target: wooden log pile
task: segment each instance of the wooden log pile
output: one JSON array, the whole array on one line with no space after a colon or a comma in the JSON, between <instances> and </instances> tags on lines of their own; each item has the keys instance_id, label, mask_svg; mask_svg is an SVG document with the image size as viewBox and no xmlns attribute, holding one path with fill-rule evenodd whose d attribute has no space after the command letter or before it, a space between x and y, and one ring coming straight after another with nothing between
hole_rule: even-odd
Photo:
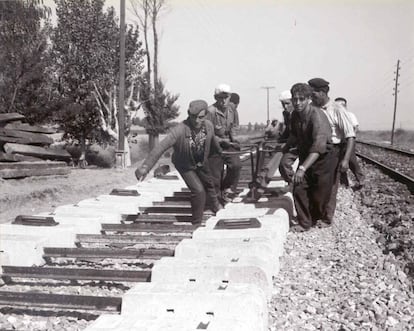
<instances>
[{"instance_id":1,"label":"wooden log pile","mask_svg":"<svg viewBox=\"0 0 414 331\"><path fill-rule=\"evenodd\" d=\"M0 178L6 179L27 177L31 176L64 175L69 173L70 169L67 164L71 159L71 155L61 147L52 147L53 141L52 134L56 133L55 129L38 126L33 126L26 123L23 115L16 113L5 113L0 115Z\"/></svg>"}]
</instances>

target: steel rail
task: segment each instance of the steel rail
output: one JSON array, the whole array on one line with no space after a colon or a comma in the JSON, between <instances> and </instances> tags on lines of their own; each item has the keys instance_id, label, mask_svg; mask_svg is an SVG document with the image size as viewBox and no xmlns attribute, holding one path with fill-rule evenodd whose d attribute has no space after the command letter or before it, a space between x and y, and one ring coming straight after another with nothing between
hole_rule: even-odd
<instances>
[{"instance_id":1,"label":"steel rail","mask_svg":"<svg viewBox=\"0 0 414 331\"><path fill-rule=\"evenodd\" d=\"M45 260L49 260L52 258L82 258L105 259L107 258L112 259L160 259L161 257L174 255L174 250L164 248L160 249L153 248L149 249L122 249L100 248L71 248L49 247L44 247L43 252L44 250L43 256Z\"/></svg>"},{"instance_id":2,"label":"steel rail","mask_svg":"<svg viewBox=\"0 0 414 331\"><path fill-rule=\"evenodd\" d=\"M13 307L22 307L30 309L39 308L46 308L56 310L89 310L110 313L120 313L122 301L121 297L71 295L27 292L28 293L5 291L0 291L0 306Z\"/></svg>"},{"instance_id":3,"label":"steel rail","mask_svg":"<svg viewBox=\"0 0 414 331\"><path fill-rule=\"evenodd\" d=\"M414 194L414 178L413 178L393 169L386 165L368 156L358 152L356 152L356 155L368 162L375 165L379 168L390 177L397 181L406 185L412 194L413 192Z\"/></svg>"},{"instance_id":4,"label":"steel rail","mask_svg":"<svg viewBox=\"0 0 414 331\"><path fill-rule=\"evenodd\" d=\"M145 232L162 234L175 233L191 233L198 228L197 226L191 225L177 225L168 223L166 224L160 224L156 223L148 225L144 223L121 224L103 223L101 226L101 231L103 235L106 232Z\"/></svg>"},{"instance_id":5,"label":"steel rail","mask_svg":"<svg viewBox=\"0 0 414 331\"><path fill-rule=\"evenodd\" d=\"M10 282L11 278L31 278L42 279L65 280L77 281L82 280L129 282L149 282L151 275L151 270L114 270L100 269L74 268L48 267L34 267L12 266L6 266L8 265L2 267L2 272L1 277L4 279L6 283Z\"/></svg>"},{"instance_id":6,"label":"steel rail","mask_svg":"<svg viewBox=\"0 0 414 331\"><path fill-rule=\"evenodd\" d=\"M146 223L156 223L169 224L177 222L188 223L192 222L192 215L182 215L160 214L137 214L139 215L131 214L123 215L122 222ZM203 219L206 220L211 215L203 215ZM179 195L177 198L181 198Z\"/></svg>"},{"instance_id":7,"label":"steel rail","mask_svg":"<svg viewBox=\"0 0 414 331\"><path fill-rule=\"evenodd\" d=\"M153 234L145 236L139 235L134 235L114 234L110 235L88 234L76 234L76 246L81 247L85 244L99 244L103 245L126 246L135 246L160 245L170 245L177 244L183 239L189 236L177 236L155 235Z\"/></svg>"},{"instance_id":8,"label":"steel rail","mask_svg":"<svg viewBox=\"0 0 414 331\"><path fill-rule=\"evenodd\" d=\"M400 148L388 146L385 146L377 143L369 142L361 140L357 140L356 142L364 145L376 147L387 150L391 151L407 156L414 157L414 153L413 151L405 150Z\"/></svg>"}]
</instances>

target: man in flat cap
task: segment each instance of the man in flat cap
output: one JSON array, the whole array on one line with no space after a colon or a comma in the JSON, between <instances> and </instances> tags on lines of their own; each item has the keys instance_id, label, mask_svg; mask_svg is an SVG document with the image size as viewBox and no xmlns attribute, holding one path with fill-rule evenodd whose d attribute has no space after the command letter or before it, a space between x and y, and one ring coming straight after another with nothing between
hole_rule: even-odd
<instances>
[{"instance_id":1,"label":"man in flat cap","mask_svg":"<svg viewBox=\"0 0 414 331\"><path fill-rule=\"evenodd\" d=\"M188 114L188 118L181 123L172 128L165 138L151 151L140 167L136 169L135 174L138 180L142 180L147 174L159 159L163 153L171 147L173 148L172 162L191 191L191 203L193 224L201 224L204 208L205 210L206 199L213 212L216 212L223 207L219 203L214 185L213 177L211 175L208 162L208 157L212 148L221 153L221 149L214 134L214 128L211 122L205 120L208 106L204 100L195 100L189 103Z\"/></svg>"},{"instance_id":2,"label":"man in flat cap","mask_svg":"<svg viewBox=\"0 0 414 331\"><path fill-rule=\"evenodd\" d=\"M240 150L239 142L235 139L235 128L237 125L237 119L230 103L231 90L229 85L225 84L220 84L215 88L214 93L215 103L209 106L206 118L213 123L215 135L218 140L220 145L224 151L232 152ZM241 163L239 155L226 155L223 157L217 153L212 153L209 160L211 172L215 180L216 191L220 194L224 202L228 202L234 197L237 192L237 187L240 177ZM221 176L223 168L223 161L226 166L226 172L223 181L221 183Z\"/></svg>"},{"instance_id":3,"label":"man in flat cap","mask_svg":"<svg viewBox=\"0 0 414 331\"><path fill-rule=\"evenodd\" d=\"M240 97L238 93L236 93L232 92L230 96L229 103L230 107L233 111L234 115L234 121L233 128L238 128L239 126L239 120L238 107L240 103Z\"/></svg>"},{"instance_id":4,"label":"man in flat cap","mask_svg":"<svg viewBox=\"0 0 414 331\"><path fill-rule=\"evenodd\" d=\"M336 201L338 186L339 184L340 172L346 172L349 167L349 161L354 147L355 133L352 123L344 107L330 99L328 95L329 89L329 82L321 78L314 78L308 81L308 83L313 89L312 100L313 105L322 109L327 117L330 124L332 133L331 138L337 161L335 163L335 170L332 191L328 205L322 219L322 226L331 225L332 223L336 207Z\"/></svg>"}]
</instances>

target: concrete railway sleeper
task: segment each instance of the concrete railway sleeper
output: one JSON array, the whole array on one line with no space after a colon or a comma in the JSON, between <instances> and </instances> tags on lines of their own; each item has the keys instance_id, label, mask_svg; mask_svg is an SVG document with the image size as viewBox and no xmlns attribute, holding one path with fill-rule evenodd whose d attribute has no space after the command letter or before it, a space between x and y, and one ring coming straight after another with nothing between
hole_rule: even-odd
<instances>
[{"instance_id":1,"label":"concrete railway sleeper","mask_svg":"<svg viewBox=\"0 0 414 331\"><path fill-rule=\"evenodd\" d=\"M198 279L197 273L186 274L186 268L197 270L197 266L187 265L186 254L192 254L192 245L181 248L179 257L175 257L175 248L183 240L190 240L194 244L219 240L221 244L213 244L211 251L220 250L220 255L216 257L204 257L200 259L203 266L212 266L208 279L220 279L220 284L216 287L218 297L228 288L236 287L230 279L246 278L251 283L257 278L264 290L269 291L269 276L279 268L262 262L263 256L252 259L255 250L280 255L281 243L270 239L275 235L278 241L283 237L276 228L287 232L288 221L284 220L279 225L270 219L279 208L270 206L283 195L284 191L268 193L267 202L243 203L243 197L239 200L242 204L232 203L230 207L223 210L223 219L212 214L204 214L205 226L197 227L191 224L191 210L189 204L190 192L185 187L160 201L154 202L152 206L140 207L138 214L123 214L118 223L101 223L101 234L76 233L74 244L78 247L44 247L43 256L46 262L45 266L31 267L4 265L2 275L7 285L22 279L40 281L47 279L63 281L70 281L71 285L80 281L133 283L137 284L151 282L154 270L152 264L147 264L148 268L137 270L116 270L99 267L106 260L114 261L114 265L119 261L130 260L132 264L142 260L160 261L166 258L175 260L180 271L174 272L175 277L185 277L190 283L203 284L202 277ZM55 311L84 310L119 313L122 301L122 297L104 296L92 296L46 293L22 293L3 290L0 294L0 305L4 307L24 307L28 309L40 309L49 308ZM262 150L258 144L246 151L242 151L242 169L240 187L249 185L257 176L258 172L267 159L265 155L260 163L257 158L267 150ZM139 188L114 189L110 194L119 197L139 199L142 195ZM168 264L162 263L154 271L160 283L168 269ZM96 263L95 268L80 268L75 261L90 260ZM172 183L179 180L178 176L165 174L158 178ZM260 304L261 324L265 325L267 317L265 305ZM255 298L266 298L264 293L255 287ZM65 260L64 264L53 268L54 260ZM221 319L224 315L217 311L212 314ZM198 230L202 230L195 240L192 235ZM40 223L45 221L34 217L32 221ZM213 294L214 290L209 290L205 295ZM285 203L285 207L290 210L291 206ZM129 285L120 291L129 290ZM232 248L228 250L221 251L226 247ZM251 273L251 278L245 276ZM192 285L193 291L197 288ZM217 276L223 272L223 276Z\"/></svg>"}]
</instances>

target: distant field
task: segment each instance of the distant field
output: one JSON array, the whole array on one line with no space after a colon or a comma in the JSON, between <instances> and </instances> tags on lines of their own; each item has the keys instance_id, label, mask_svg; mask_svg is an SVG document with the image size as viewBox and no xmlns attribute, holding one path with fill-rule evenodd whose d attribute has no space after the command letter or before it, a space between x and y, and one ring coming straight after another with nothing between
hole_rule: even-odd
<instances>
[{"instance_id":1,"label":"distant field","mask_svg":"<svg viewBox=\"0 0 414 331\"><path fill-rule=\"evenodd\" d=\"M414 130L407 130L397 129L394 134L394 145L399 146L410 149L414 149ZM386 144L390 144L391 138L391 131L359 131L358 134L358 138L362 140L373 141Z\"/></svg>"}]
</instances>

